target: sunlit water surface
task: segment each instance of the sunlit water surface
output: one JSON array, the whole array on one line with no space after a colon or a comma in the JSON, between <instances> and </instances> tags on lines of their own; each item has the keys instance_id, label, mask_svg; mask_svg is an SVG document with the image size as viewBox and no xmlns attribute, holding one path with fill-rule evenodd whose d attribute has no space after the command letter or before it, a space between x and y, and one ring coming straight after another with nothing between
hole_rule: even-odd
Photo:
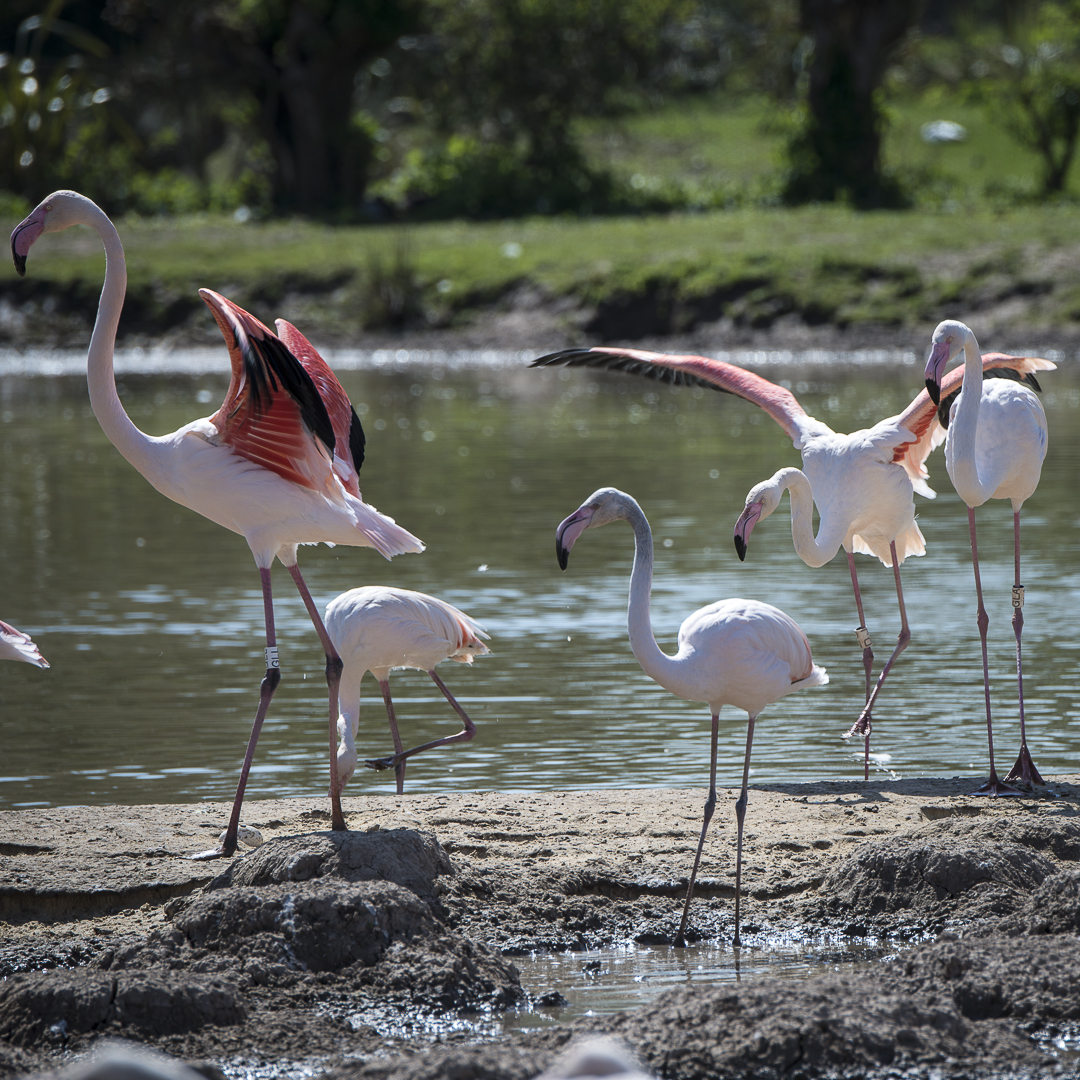
<instances>
[{"instance_id":1,"label":"sunlit water surface","mask_svg":"<svg viewBox=\"0 0 1080 1080\"><path fill-rule=\"evenodd\" d=\"M529 356L501 354L329 353L369 435L361 486L365 498L426 541L427 552L386 561L368 548L303 548L300 563L320 607L345 588L380 582L430 592L459 605L487 626L493 651L470 668L446 663L441 673L480 729L473 743L421 756L409 764L407 792L704 786L708 770L708 710L663 691L640 671L626 641L625 610L633 537L622 524L583 536L564 574L555 563L554 529L595 487L617 485L637 497L653 526L657 553L652 615L660 646L673 652L679 623L694 609L721 597L742 596L772 602L797 618L831 677L829 686L789 697L764 711L754 742L751 782L860 778L857 747L841 739L860 710L863 679L850 579L842 552L826 568L809 569L793 553L787 504L756 529L745 565L734 554L731 531L750 486L800 458L778 426L753 405L705 390L674 390L636 378L527 368ZM0 616L32 634L53 667L6 663L0 670L0 808L231 799L264 668L260 580L245 541L160 496L107 442L88 406L83 354L0 354ZM966 510L951 489L940 449L929 461L937 501L915 499L929 554L903 564L903 582L913 638L875 708L874 767L880 777L984 775L985 729ZM1022 514L1025 680L1029 742L1044 773L1075 772L1080 748L1080 642L1072 620L1080 592L1075 478L1080 461L1080 383L1072 357L1055 356L1061 367L1042 378L1051 442L1040 485ZM277 566L274 577L283 677L259 743L247 793L253 798L323 794L327 787L323 654L288 575ZM867 355L733 355L726 357L790 386L811 413L846 432L900 411L922 385L922 357L898 352ZM217 409L227 384L225 352L140 352L119 357L119 392L141 429L157 435ZM1006 767L1016 752L1018 733L1011 610L1012 534L1008 503L993 502L978 511L980 552L989 611L996 742ZM412 744L457 731L456 718L423 672L399 672L391 678L404 738ZM888 655L900 625L891 572L872 559L857 557L867 616L879 662ZM718 781L737 786L745 742L745 715L728 708L722 713ZM392 749L378 687L368 680L358 740L362 757ZM392 793L392 776L361 771L347 793Z\"/></svg>"}]
</instances>

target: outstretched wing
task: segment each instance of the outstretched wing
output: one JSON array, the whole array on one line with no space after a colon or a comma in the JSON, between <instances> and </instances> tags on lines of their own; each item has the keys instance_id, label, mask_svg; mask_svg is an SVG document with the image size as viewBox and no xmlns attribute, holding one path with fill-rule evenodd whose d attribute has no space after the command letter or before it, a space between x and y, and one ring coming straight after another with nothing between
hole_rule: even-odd
<instances>
[{"instance_id":1,"label":"outstretched wing","mask_svg":"<svg viewBox=\"0 0 1080 1080\"><path fill-rule=\"evenodd\" d=\"M756 374L723 361L695 355L673 355L640 350L605 347L587 349L566 349L535 359L530 366L565 366L600 368L640 375L678 386L701 386L741 397L757 405L777 421L799 450L809 436L831 433L831 429L808 414L790 391Z\"/></svg>"}]
</instances>

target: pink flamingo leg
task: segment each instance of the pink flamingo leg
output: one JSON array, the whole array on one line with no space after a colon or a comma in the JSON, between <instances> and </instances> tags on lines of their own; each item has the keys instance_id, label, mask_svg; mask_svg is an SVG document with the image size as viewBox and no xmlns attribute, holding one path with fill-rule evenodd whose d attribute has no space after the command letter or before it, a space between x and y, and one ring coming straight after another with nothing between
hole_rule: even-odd
<instances>
[{"instance_id":1,"label":"pink flamingo leg","mask_svg":"<svg viewBox=\"0 0 1080 1080\"><path fill-rule=\"evenodd\" d=\"M713 712L712 717L712 725L710 779L709 792L704 808L703 823L696 854L690 878L679 929L674 941L676 947L685 946L685 933L694 886L700 862L707 830L717 802L715 783L717 756L718 730L718 712ZM736 885L736 903L738 903L738 894ZM738 932L736 928L736 943L738 943ZM738 917L736 914L736 927Z\"/></svg>"},{"instance_id":2,"label":"pink flamingo leg","mask_svg":"<svg viewBox=\"0 0 1080 1080\"><path fill-rule=\"evenodd\" d=\"M895 583L901 620L901 629L894 651L884 666L872 691L869 695L864 709L848 734L854 734L864 730L866 737L864 756L864 779L868 779L868 761L870 725L870 713L878 695L895 661L906 648L911 638L902 591L898 560L894 541L890 543Z\"/></svg>"},{"instance_id":3,"label":"pink flamingo leg","mask_svg":"<svg viewBox=\"0 0 1080 1080\"><path fill-rule=\"evenodd\" d=\"M328 634L320 614L315 604L297 563L293 563L288 568L321 642L326 656L325 672L329 695L329 722L331 825L333 831L347 831L341 806L337 769L337 722L339 714L339 690L343 663Z\"/></svg>"},{"instance_id":4,"label":"pink flamingo leg","mask_svg":"<svg viewBox=\"0 0 1080 1080\"><path fill-rule=\"evenodd\" d=\"M872 669L874 657L871 640L867 629L860 589L858 584L855 561L852 552L845 549L857 607L859 625L855 632L861 648L865 675L866 693L865 699L869 704L871 693ZM869 748L872 725L869 709L865 708L845 738L861 733L864 737L864 779L869 780Z\"/></svg>"},{"instance_id":5,"label":"pink flamingo leg","mask_svg":"<svg viewBox=\"0 0 1080 1080\"><path fill-rule=\"evenodd\" d=\"M391 768L395 769L397 794L403 794L403 782L406 764L406 755L404 751L398 728L388 680L380 678L379 683L387 712L389 724L396 753L389 758L367 760L364 765L377 771Z\"/></svg>"},{"instance_id":6,"label":"pink flamingo leg","mask_svg":"<svg viewBox=\"0 0 1080 1080\"><path fill-rule=\"evenodd\" d=\"M477 731L475 725L434 670L427 672L462 720L464 725L463 730L456 734L431 741L406 750L399 750L388 758L366 760L364 765L377 771L390 768L396 768L408 758L416 754L438 747L454 743L471 741Z\"/></svg>"},{"instance_id":7,"label":"pink flamingo leg","mask_svg":"<svg viewBox=\"0 0 1080 1080\"><path fill-rule=\"evenodd\" d=\"M273 695L280 681L280 669L277 653L270 569L259 567L263 596L267 649L267 669L260 688L260 700L252 727L227 829L219 847L191 856L196 859L208 859L231 855L236 851L241 809L244 793L258 738Z\"/></svg>"},{"instance_id":8,"label":"pink flamingo leg","mask_svg":"<svg viewBox=\"0 0 1080 1080\"><path fill-rule=\"evenodd\" d=\"M971 794L1002 795L1021 795L1021 792L1000 780L995 769L992 739L991 706L988 667L987 632L989 619L984 607L977 553L975 518L974 508L968 507L969 528L978 605L977 614L977 622L980 630L984 681L984 691L990 765L990 775L987 783Z\"/></svg>"},{"instance_id":9,"label":"pink flamingo leg","mask_svg":"<svg viewBox=\"0 0 1080 1080\"><path fill-rule=\"evenodd\" d=\"M1012 783L1019 782L1029 785L1045 786L1045 782L1035 766L1027 746L1026 738L1021 649L1021 639L1023 624L1023 587L1020 581L1019 511L1014 511L1014 582L1013 599L1014 613L1012 621L1016 643L1018 693L1021 737L1021 748L1016 762L1006 778L1006 782Z\"/></svg>"}]
</instances>

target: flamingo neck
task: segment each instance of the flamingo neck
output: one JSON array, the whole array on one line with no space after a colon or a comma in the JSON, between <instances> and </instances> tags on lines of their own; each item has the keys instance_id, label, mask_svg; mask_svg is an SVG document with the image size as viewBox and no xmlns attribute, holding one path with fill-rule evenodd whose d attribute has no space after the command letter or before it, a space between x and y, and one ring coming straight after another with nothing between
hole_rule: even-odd
<instances>
[{"instance_id":1,"label":"flamingo neck","mask_svg":"<svg viewBox=\"0 0 1080 1080\"><path fill-rule=\"evenodd\" d=\"M134 424L126 414L116 390L113 357L118 323L126 291L127 278L125 257L119 235L106 214L88 200L83 222L97 232L103 243L106 256L106 273L88 353L87 366L88 391L92 409L104 433L125 458L141 472L145 472L150 441Z\"/></svg>"},{"instance_id":2,"label":"flamingo neck","mask_svg":"<svg viewBox=\"0 0 1080 1080\"><path fill-rule=\"evenodd\" d=\"M667 689L676 670L674 660L660 649L655 639L651 625L650 599L654 560L652 532L645 516L638 505L627 506L626 519L634 531L635 553L630 583L627 626L632 651L644 672Z\"/></svg>"},{"instance_id":3,"label":"flamingo neck","mask_svg":"<svg viewBox=\"0 0 1080 1080\"><path fill-rule=\"evenodd\" d=\"M825 521L820 521L817 537L813 531L813 494L810 482L804 472L793 467L778 471L775 478L781 493L785 490L789 492L791 507L791 529L794 548L802 561L812 567L820 567L831 561L842 543L843 537L823 535L825 531Z\"/></svg>"},{"instance_id":4,"label":"flamingo neck","mask_svg":"<svg viewBox=\"0 0 1080 1080\"><path fill-rule=\"evenodd\" d=\"M986 490L978 472L976 445L983 384L983 366L978 344L973 334L968 334L963 345L965 359L963 385L948 429L947 461L948 471L955 488L966 504L970 506L980 505L992 495L992 491Z\"/></svg>"}]
</instances>

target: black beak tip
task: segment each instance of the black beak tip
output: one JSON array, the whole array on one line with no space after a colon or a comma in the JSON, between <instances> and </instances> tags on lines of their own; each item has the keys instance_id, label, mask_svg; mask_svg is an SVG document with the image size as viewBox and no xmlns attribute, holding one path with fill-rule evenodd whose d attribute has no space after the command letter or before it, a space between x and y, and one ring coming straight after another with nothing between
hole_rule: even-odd
<instances>
[{"instance_id":1,"label":"black beak tip","mask_svg":"<svg viewBox=\"0 0 1080 1080\"><path fill-rule=\"evenodd\" d=\"M569 550L565 548L558 542L556 544L556 552L559 565L561 569L565 571L568 565Z\"/></svg>"},{"instance_id":2,"label":"black beak tip","mask_svg":"<svg viewBox=\"0 0 1080 1080\"><path fill-rule=\"evenodd\" d=\"M17 273L20 277L24 277L26 270L26 256L17 254L14 250L12 252L14 265Z\"/></svg>"},{"instance_id":3,"label":"black beak tip","mask_svg":"<svg viewBox=\"0 0 1080 1080\"><path fill-rule=\"evenodd\" d=\"M743 537L735 534L734 541L735 548L740 561L745 561L747 546Z\"/></svg>"},{"instance_id":4,"label":"black beak tip","mask_svg":"<svg viewBox=\"0 0 1080 1080\"><path fill-rule=\"evenodd\" d=\"M936 405L940 405L940 387L938 383L931 379L926 379L926 389L933 403Z\"/></svg>"}]
</instances>

